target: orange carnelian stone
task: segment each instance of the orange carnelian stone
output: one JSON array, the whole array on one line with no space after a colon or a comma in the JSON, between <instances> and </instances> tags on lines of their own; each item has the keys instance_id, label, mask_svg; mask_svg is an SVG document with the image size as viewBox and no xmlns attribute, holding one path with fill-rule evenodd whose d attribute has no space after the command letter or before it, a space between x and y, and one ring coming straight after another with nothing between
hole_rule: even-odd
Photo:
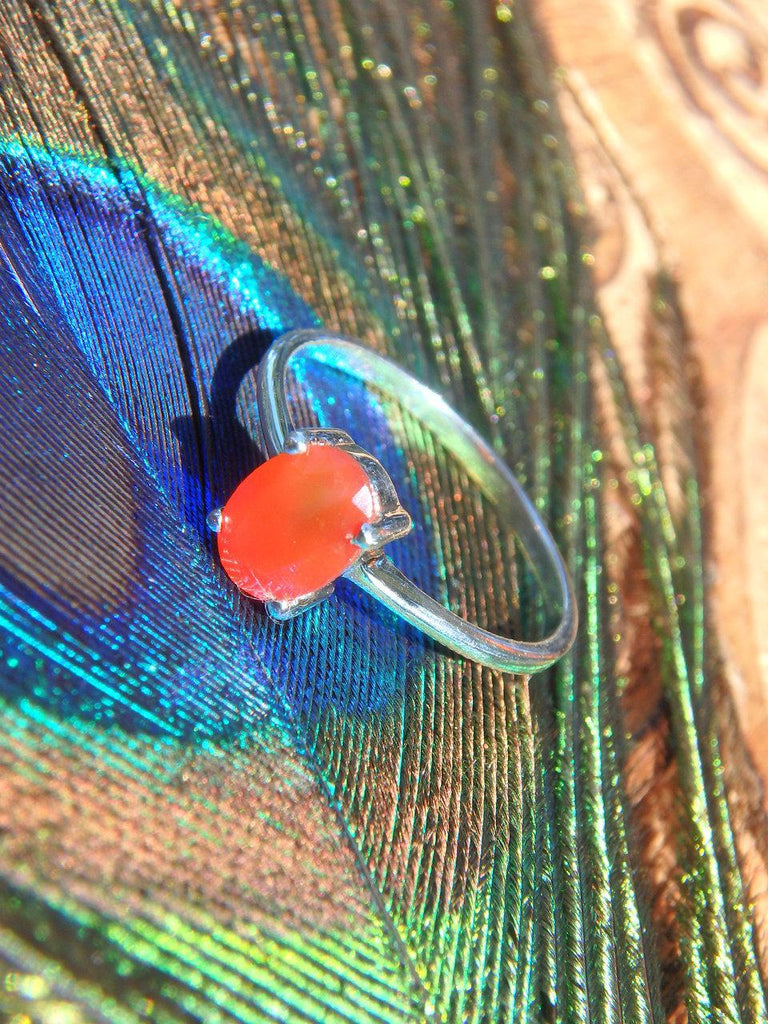
<instances>
[{"instance_id":1,"label":"orange carnelian stone","mask_svg":"<svg viewBox=\"0 0 768 1024\"><path fill-rule=\"evenodd\" d=\"M261 601L289 600L306 595L332 582L352 564L361 551L352 541L364 523L375 518L375 501L369 478L361 465L347 452L336 447L314 444L299 454L279 454L261 465L242 481L223 508L218 540L220 560L227 574L242 591Z\"/></svg>"}]
</instances>

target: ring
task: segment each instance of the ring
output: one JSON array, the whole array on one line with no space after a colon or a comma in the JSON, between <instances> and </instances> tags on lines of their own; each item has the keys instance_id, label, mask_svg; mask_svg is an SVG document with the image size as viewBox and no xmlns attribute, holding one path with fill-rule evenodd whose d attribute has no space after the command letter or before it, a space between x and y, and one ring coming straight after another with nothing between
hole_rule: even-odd
<instances>
[{"instance_id":1,"label":"ring","mask_svg":"<svg viewBox=\"0 0 768 1024\"><path fill-rule=\"evenodd\" d=\"M473 661L498 670L529 674L545 669L567 653L575 639L578 623L577 605L569 575L553 537L511 471L480 436L440 396L392 362L345 337L314 330L288 332L274 342L259 365L257 384L259 422L268 459L242 481L224 507L209 513L208 524L216 532L219 556L226 573L244 593L263 601L274 618L285 619L301 613L329 596L338 577L345 577L440 644ZM293 422L287 395L289 362L299 352L389 394L434 433L496 508L501 528L516 534L542 591L545 606L557 624L545 639L526 642L498 635L456 615L410 581L382 550L386 544L410 532L412 520L401 506L393 482L380 462L342 430L300 427Z\"/></svg>"}]
</instances>

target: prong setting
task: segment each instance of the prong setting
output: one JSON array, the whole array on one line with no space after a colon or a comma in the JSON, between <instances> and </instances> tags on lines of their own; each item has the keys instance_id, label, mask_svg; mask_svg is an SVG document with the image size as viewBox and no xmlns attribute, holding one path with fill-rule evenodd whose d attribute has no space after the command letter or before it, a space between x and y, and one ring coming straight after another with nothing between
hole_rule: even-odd
<instances>
[{"instance_id":1,"label":"prong setting","mask_svg":"<svg viewBox=\"0 0 768 1024\"><path fill-rule=\"evenodd\" d=\"M364 523L360 531L353 541L364 552L372 552L377 551L389 542L407 535L413 527L412 517L400 506L396 511L389 513L378 521Z\"/></svg>"},{"instance_id":2,"label":"prong setting","mask_svg":"<svg viewBox=\"0 0 768 1024\"><path fill-rule=\"evenodd\" d=\"M349 434L344 431L333 428L298 428L293 430L287 435L283 444L283 451L287 454L300 454L306 451L310 444L333 445L344 448L355 447L353 440Z\"/></svg>"},{"instance_id":3,"label":"prong setting","mask_svg":"<svg viewBox=\"0 0 768 1024\"><path fill-rule=\"evenodd\" d=\"M291 455L305 453L308 446L306 440L300 436L300 432L294 431L286 437L283 449L284 453Z\"/></svg>"},{"instance_id":4,"label":"prong setting","mask_svg":"<svg viewBox=\"0 0 768 1024\"><path fill-rule=\"evenodd\" d=\"M307 453L311 446L328 446L343 450L357 463L364 473L373 503L370 521L364 522L356 535L349 533L345 537L357 550L349 570L360 563L371 564L383 557L381 550L388 543L409 533L413 525L410 515L400 504L394 485L386 470L376 457L358 446L347 432L336 428L309 427L292 429L285 435L281 448L283 454L292 456ZM279 621L285 621L301 614L322 602L334 593L334 579L329 584L309 593L285 599L265 600L265 608L272 619ZM222 509L213 509L207 518L210 529L218 533L222 526ZM346 576L348 570L341 570L336 579Z\"/></svg>"},{"instance_id":5,"label":"prong setting","mask_svg":"<svg viewBox=\"0 0 768 1024\"><path fill-rule=\"evenodd\" d=\"M286 601L272 601L266 603L266 608L271 618L277 621L285 621L295 617L316 606L333 594L335 585L332 583L307 595Z\"/></svg>"},{"instance_id":6,"label":"prong setting","mask_svg":"<svg viewBox=\"0 0 768 1024\"><path fill-rule=\"evenodd\" d=\"M220 506L211 510L206 517L206 523L211 532L215 533L219 533L222 523L223 510Z\"/></svg>"},{"instance_id":7,"label":"prong setting","mask_svg":"<svg viewBox=\"0 0 768 1024\"><path fill-rule=\"evenodd\" d=\"M287 435L283 444L283 451L288 454L298 454L306 451L308 446L315 444L336 446L345 450L363 466L370 481L377 505L377 519L365 524L353 542L364 551L374 550L410 532L413 524L410 516L401 506L393 483L384 467L376 457L357 445L348 433L336 428L295 428Z\"/></svg>"}]
</instances>

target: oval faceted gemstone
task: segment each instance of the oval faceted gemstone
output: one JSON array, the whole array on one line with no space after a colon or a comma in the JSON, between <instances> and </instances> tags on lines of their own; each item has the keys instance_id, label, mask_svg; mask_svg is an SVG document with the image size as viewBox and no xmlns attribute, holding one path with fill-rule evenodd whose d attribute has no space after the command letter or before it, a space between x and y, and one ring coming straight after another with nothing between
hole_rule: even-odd
<instances>
[{"instance_id":1,"label":"oval faceted gemstone","mask_svg":"<svg viewBox=\"0 0 768 1024\"><path fill-rule=\"evenodd\" d=\"M333 446L310 444L305 452L294 454L279 454L261 465L242 481L224 507L218 537L218 548L222 566L235 584L246 593L262 601L286 601L304 596L332 582L352 564L361 551L352 541L365 521L372 521L376 514L374 495L366 471L348 452Z\"/></svg>"}]
</instances>

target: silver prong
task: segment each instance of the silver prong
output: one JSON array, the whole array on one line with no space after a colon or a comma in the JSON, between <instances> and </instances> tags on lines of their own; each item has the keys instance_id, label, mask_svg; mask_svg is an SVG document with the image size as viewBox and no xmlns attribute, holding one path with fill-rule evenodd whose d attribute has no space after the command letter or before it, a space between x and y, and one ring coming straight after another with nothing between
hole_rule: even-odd
<instances>
[{"instance_id":1,"label":"silver prong","mask_svg":"<svg viewBox=\"0 0 768 1024\"><path fill-rule=\"evenodd\" d=\"M221 528L223 511L221 507L218 507L211 510L206 517L206 523L209 529L214 533L218 533Z\"/></svg>"},{"instance_id":2,"label":"silver prong","mask_svg":"<svg viewBox=\"0 0 768 1024\"><path fill-rule=\"evenodd\" d=\"M305 452L309 444L331 445L345 447L355 447L351 437L344 431L334 428L309 427L307 428L296 428L287 435L283 444L283 451L289 454L297 454Z\"/></svg>"},{"instance_id":3,"label":"silver prong","mask_svg":"<svg viewBox=\"0 0 768 1024\"><path fill-rule=\"evenodd\" d=\"M388 543L409 533L413 525L411 517L404 509L400 508L377 521L364 523L356 537L353 538L353 542L364 551L371 551L379 549Z\"/></svg>"},{"instance_id":4,"label":"silver prong","mask_svg":"<svg viewBox=\"0 0 768 1024\"><path fill-rule=\"evenodd\" d=\"M297 430L287 434L283 447L283 451L287 454L300 454L306 452L308 444L304 431Z\"/></svg>"},{"instance_id":5,"label":"silver prong","mask_svg":"<svg viewBox=\"0 0 768 1024\"><path fill-rule=\"evenodd\" d=\"M334 591L334 584L329 585L307 595L292 600L267 602L266 607L270 617L278 621L284 621L294 617L314 607L332 595Z\"/></svg>"}]
</instances>

